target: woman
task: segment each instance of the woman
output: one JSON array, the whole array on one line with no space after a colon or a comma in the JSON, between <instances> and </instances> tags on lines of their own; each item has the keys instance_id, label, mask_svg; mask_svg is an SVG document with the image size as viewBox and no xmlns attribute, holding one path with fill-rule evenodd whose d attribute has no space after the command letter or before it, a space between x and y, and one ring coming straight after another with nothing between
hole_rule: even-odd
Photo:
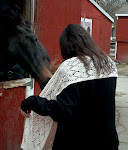
<instances>
[{"instance_id":1,"label":"woman","mask_svg":"<svg viewBox=\"0 0 128 150\"><path fill-rule=\"evenodd\" d=\"M87 32L80 25L74 24L69 24L64 30L60 38L60 45L62 57L64 58L64 62L60 66L51 79L48 83L47 90L47 94L49 94L51 99L47 99L47 97L32 96L23 101L21 106L22 112L24 116L28 116L27 111L32 110L37 113L43 116L50 116L58 125L52 150L76 150L87 149L92 150L96 149L101 150L118 150L119 143L115 124L115 93L116 87L117 71L115 63L95 44Z\"/></svg>"}]
</instances>

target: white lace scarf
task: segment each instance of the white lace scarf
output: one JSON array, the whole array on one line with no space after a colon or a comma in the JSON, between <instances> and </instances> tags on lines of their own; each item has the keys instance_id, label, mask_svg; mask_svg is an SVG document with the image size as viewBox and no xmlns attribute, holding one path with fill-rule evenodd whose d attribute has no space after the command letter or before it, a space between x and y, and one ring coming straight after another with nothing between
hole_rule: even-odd
<instances>
[{"instance_id":1,"label":"white lace scarf","mask_svg":"<svg viewBox=\"0 0 128 150\"><path fill-rule=\"evenodd\" d=\"M92 60L91 58L87 57L87 58L90 63L88 74L86 73L84 65L77 57L73 57L73 58L67 60L63 62L55 73L49 81L45 88L43 90L40 94L41 97L44 97L48 99L49 100L56 100L57 95L59 95L62 91L64 89L71 84L83 81L91 80L96 79L112 77L117 77L117 71L115 63L109 58L108 58L111 63L112 63L111 67L113 68L113 71L108 73L109 72L102 72L102 70L99 76L98 76ZM43 150L44 145L47 139L51 129L53 122L53 120L48 116L41 116L37 114L34 112L32 112L30 118L26 119L24 129L23 137L22 141L21 148L25 150Z\"/></svg>"}]
</instances>

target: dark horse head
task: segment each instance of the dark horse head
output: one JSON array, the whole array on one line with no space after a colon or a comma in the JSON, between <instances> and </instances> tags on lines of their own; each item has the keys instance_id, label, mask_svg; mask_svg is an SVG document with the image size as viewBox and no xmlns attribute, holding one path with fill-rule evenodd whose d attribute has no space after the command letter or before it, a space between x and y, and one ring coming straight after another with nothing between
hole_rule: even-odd
<instances>
[{"instance_id":1,"label":"dark horse head","mask_svg":"<svg viewBox=\"0 0 128 150\"><path fill-rule=\"evenodd\" d=\"M28 73L34 78L36 79L42 89L51 77L52 75L49 64L50 62L50 58L46 50L43 45L39 41L37 36L32 31L29 23L16 13L15 12L5 0L1 0L0 5L0 28L1 32L0 39L0 55L2 55L2 58L0 62L0 65L3 64L3 66L7 64L13 64L17 63Z\"/></svg>"}]
</instances>

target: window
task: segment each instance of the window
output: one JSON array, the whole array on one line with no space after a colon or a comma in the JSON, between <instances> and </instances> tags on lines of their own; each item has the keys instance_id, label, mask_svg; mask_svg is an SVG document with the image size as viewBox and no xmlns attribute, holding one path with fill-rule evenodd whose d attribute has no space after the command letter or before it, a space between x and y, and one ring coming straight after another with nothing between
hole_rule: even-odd
<instances>
[{"instance_id":1,"label":"window","mask_svg":"<svg viewBox=\"0 0 128 150\"><path fill-rule=\"evenodd\" d=\"M90 35L91 37L92 35L92 19L89 19L85 18L85 19L81 17L81 24Z\"/></svg>"}]
</instances>

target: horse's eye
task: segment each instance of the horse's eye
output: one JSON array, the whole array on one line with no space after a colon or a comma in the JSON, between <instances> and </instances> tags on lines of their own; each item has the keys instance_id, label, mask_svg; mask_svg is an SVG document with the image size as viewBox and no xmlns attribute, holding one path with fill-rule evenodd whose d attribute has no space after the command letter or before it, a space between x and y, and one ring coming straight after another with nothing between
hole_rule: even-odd
<instances>
[{"instance_id":1,"label":"horse's eye","mask_svg":"<svg viewBox=\"0 0 128 150\"><path fill-rule=\"evenodd\" d=\"M37 42L38 38L34 37L30 40L33 42Z\"/></svg>"},{"instance_id":2,"label":"horse's eye","mask_svg":"<svg viewBox=\"0 0 128 150\"><path fill-rule=\"evenodd\" d=\"M33 38L35 42L39 40L38 39L37 36L34 36Z\"/></svg>"},{"instance_id":3,"label":"horse's eye","mask_svg":"<svg viewBox=\"0 0 128 150\"><path fill-rule=\"evenodd\" d=\"M38 41L38 38L36 38L35 41Z\"/></svg>"}]
</instances>

